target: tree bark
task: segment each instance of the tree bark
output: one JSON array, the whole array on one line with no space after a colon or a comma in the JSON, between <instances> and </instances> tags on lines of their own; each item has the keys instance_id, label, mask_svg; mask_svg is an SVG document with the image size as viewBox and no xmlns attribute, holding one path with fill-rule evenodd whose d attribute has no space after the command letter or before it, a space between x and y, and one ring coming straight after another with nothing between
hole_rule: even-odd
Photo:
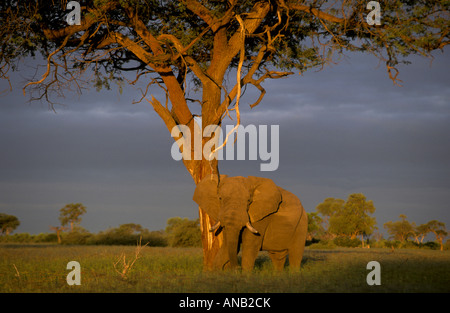
<instances>
[{"instance_id":1,"label":"tree bark","mask_svg":"<svg viewBox=\"0 0 450 313\"><path fill-rule=\"evenodd\" d=\"M199 208L199 218L200 222L201 236L203 252L203 266L204 270L212 270L214 260L223 242L222 233L217 236L208 230L216 223L200 206ZM200 168L194 172L193 178L195 183L196 184L208 175L210 175L214 172L218 172L218 164L217 160L214 160L211 165L210 162L203 159L200 163ZM202 147L203 150L203 144Z\"/></svg>"}]
</instances>

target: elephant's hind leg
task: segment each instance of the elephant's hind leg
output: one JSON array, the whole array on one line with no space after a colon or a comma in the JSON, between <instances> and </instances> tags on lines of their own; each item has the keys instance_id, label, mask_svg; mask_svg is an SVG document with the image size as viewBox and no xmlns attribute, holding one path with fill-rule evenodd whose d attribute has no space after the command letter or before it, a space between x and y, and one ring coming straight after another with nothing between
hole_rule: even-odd
<instances>
[{"instance_id":1,"label":"elephant's hind leg","mask_svg":"<svg viewBox=\"0 0 450 313\"><path fill-rule=\"evenodd\" d=\"M291 247L289 250L289 262L290 270L294 272L299 271L301 263L303 256L306 238L307 234L308 222L306 213L305 211L300 221Z\"/></svg>"},{"instance_id":2,"label":"elephant's hind leg","mask_svg":"<svg viewBox=\"0 0 450 313\"><path fill-rule=\"evenodd\" d=\"M284 268L285 263L287 254L288 254L288 250L284 250L282 251L268 251L273 264L273 266L276 271L282 271Z\"/></svg>"}]
</instances>

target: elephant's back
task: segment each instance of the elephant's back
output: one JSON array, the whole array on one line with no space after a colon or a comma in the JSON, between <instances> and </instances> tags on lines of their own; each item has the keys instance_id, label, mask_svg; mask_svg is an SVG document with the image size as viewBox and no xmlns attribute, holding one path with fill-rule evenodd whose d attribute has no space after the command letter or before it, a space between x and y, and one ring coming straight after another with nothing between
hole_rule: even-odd
<instances>
[{"instance_id":1,"label":"elephant's back","mask_svg":"<svg viewBox=\"0 0 450 313\"><path fill-rule=\"evenodd\" d=\"M280 189L282 196L282 201L277 212L273 214L272 220L267 229L263 242L263 250L279 250L288 249L295 233L296 228L304 211L301 202L297 196L290 192L281 188Z\"/></svg>"}]
</instances>

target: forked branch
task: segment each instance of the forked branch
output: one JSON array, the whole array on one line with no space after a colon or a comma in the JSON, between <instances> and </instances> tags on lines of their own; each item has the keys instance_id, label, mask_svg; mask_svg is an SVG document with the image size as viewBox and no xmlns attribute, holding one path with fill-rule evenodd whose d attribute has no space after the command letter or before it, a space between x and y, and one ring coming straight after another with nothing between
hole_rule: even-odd
<instances>
[{"instance_id":1,"label":"forked branch","mask_svg":"<svg viewBox=\"0 0 450 313\"><path fill-rule=\"evenodd\" d=\"M142 237L140 237L139 241L136 246L134 258L131 259L127 261L127 259L125 253L122 253L114 264L114 268L116 272L120 275L122 279L126 280L130 271L133 267L136 261L141 257L141 253L143 248L148 245L148 241L144 246L142 246L141 241L142 241Z\"/></svg>"}]
</instances>

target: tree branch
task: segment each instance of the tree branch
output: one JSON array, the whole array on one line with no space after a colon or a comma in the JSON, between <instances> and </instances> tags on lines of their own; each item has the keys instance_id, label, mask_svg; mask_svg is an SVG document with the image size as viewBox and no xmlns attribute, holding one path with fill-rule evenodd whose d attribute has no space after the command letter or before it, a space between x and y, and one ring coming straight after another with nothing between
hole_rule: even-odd
<instances>
[{"instance_id":1,"label":"tree branch","mask_svg":"<svg viewBox=\"0 0 450 313\"><path fill-rule=\"evenodd\" d=\"M342 23L346 21L346 19L337 17L324 12L312 7L313 6L308 6L295 3L288 3L287 5L289 9L300 11L302 11L313 14L315 16L321 19L336 23Z\"/></svg>"},{"instance_id":2,"label":"tree branch","mask_svg":"<svg viewBox=\"0 0 450 313\"><path fill-rule=\"evenodd\" d=\"M218 25L215 23L216 19L210 11L197 1L195 0L180 0L180 2L184 3L189 10L191 11L203 20L210 27L215 31L217 30Z\"/></svg>"}]
</instances>

